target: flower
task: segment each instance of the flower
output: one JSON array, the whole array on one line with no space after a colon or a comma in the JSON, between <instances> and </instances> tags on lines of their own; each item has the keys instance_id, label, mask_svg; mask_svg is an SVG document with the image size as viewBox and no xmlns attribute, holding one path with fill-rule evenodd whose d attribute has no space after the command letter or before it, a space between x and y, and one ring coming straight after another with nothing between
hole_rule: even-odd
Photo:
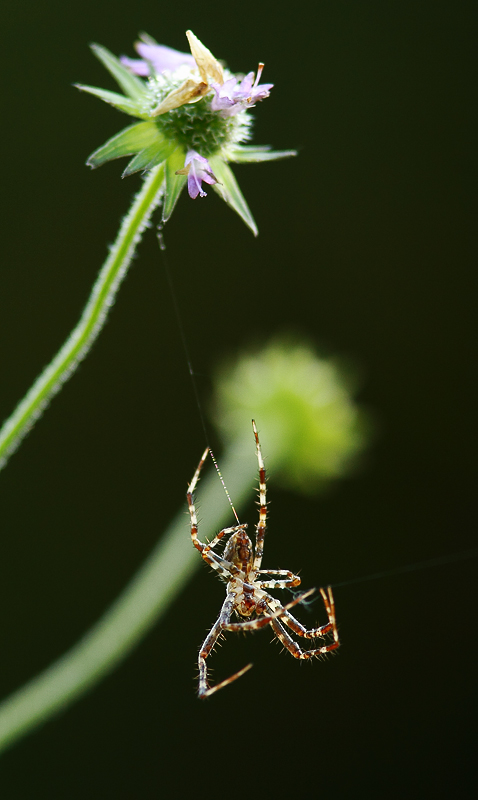
<instances>
[{"instance_id":1,"label":"flower","mask_svg":"<svg viewBox=\"0 0 478 800\"><path fill-rule=\"evenodd\" d=\"M270 147L247 145L251 135L250 109L258 102L268 97L273 84L259 84L264 65L260 63L256 77L252 71L244 76L231 74L191 31L186 31L191 53L187 54L159 44L145 34L135 46L140 59L117 58L102 46L92 45L93 51L122 89L123 94L85 85L77 85L79 89L94 95L121 111L139 120L121 131L90 155L87 164L93 168L120 157L133 155L122 176L157 168L163 170L164 178L162 189L163 222L169 218L185 185L191 198L206 196L201 183L210 184L223 200L238 213L256 236L257 226L228 164L274 160L296 155L295 151L272 151Z\"/></svg>"},{"instance_id":2,"label":"flower","mask_svg":"<svg viewBox=\"0 0 478 800\"><path fill-rule=\"evenodd\" d=\"M260 63L259 66L256 79L254 81L254 72L249 72L241 82L235 77L230 79L221 85L216 83L211 85L215 95L211 103L211 108L221 112L223 116L233 115L246 108L252 108L257 101L264 99L270 95L270 90L274 84L265 84L259 85L259 81L265 64Z\"/></svg>"},{"instance_id":3,"label":"flower","mask_svg":"<svg viewBox=\"0 0 478 800\"><path fill-rule=\"evenodd\" d=\"M188 191L190 198L195 199L199 194L202 198L208 195L202 188L202 181L212 185L217 184L218 182L212 171L211 167L207 159L201 156L193 150L187 152L184 168L177 170L175 174L188 176Z\"/></svg>"}]
</instances>

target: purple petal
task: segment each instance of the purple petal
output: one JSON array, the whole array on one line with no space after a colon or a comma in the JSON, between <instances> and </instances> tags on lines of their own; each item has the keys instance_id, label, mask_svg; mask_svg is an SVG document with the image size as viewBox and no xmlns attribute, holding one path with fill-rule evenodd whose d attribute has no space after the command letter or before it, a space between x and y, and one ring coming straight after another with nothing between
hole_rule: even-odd
<instances>
[{"instance_id":1,"label":"purple petal","mask_svg":"<svg viewBox=\"0 0 478 800\"><path fill-rule=\"evenodd\" d=\"M148 64L144 61L137 59L131 59L125 56L121 56L120 59L121 63L133 72L137 76L145 77L149 76L150 72L150 68Z\"/></svg>"},{"instance_id":2,"label":"purple petal","mask_svg":"<svg viewBox=\"0 0 478 800\"><path fill-rule=\"evenodd\" d=\"M205 198L206 193L202 188L202 182L212 185L218 182L213 173L210 166L209 161L194 150L188 150L185 161L185 168L189 165L188 182L188 191L189 195L192 199L196 199L198 195Z\"/></svg>"},{"instance_id":3,"label":"purple petal","mask_svg":"<svg viewBox=\"0 0 478 800\"><path fill-rule=\"evenodd\" d=\"M254 81L254 72L249 72L244 78L240 84L236 92L238 96L240 95L247 99L251 91Z\"/></svg>"},{"instance_id":4,"label":"purple petal","mask_svg":"<svg viewBox=\"0 0 478 800\"><path fill-rule=\"evenodd\" d=\"M181 66L186 65L193 69L196 68L196 63L191 55L176 50L163 45L154 45L143 42L139 42L135 44L135 48L138 53L144 60L130 59L124 56L121 57L121 62L130 69L133 73L144 77L151 74L151 65L155 73L160 73L165 70L169 70L173 71Z\"/></svg>"},{"instance_id":5,"label":"purple petal","mask_svg":"<svg viewBox=\"0 0 478 800\"><path fill-rule=\"evenodd\" d=\"M214 111L219 111L223 117L231 117L237 114L241 111L253 107L255 103L268 97L273 84L258 84L263 70L263 64L259 64L259 68L256 76L254 80L254 72L249 73L239 82L236 78L232 78L225 82L222 86L216 83L210 84L215 94L211 102L211 109Z\"/></svg>"},{"instance_id":6,"label":"purple petal","mask_svg":"<svg viewBox=\"0 0 478 800\"><path fill-rule=\"evenodd\" d=\"M234 103L233 94L237 84L237 81L234 77L226 81L222 86L217 83L212 83L210 87L214 90L215 94L211 102L211 106L212 110L217 111L231 107Z\"/></svg>"},{"instance_id":7,"label":"purple petal","mask_svg":"<svg viewBox=\"0 0 478 800\"><path fill-rule=\"evenodd\" d=\"M217 180L214 176L212 172L208 172L204 170L200 170L200 179L209 185L213 185L219 182Z\"/></svg>"},{"instance_id":8,"label":"purple petal","mask_svg":"<svg viewBox=\"0 0 478 800\"><path fill-rule=\"evenodd\" d=\"M217 94L211 99L211 109L214 111L221 111L229 108L235 104L235 101L228 97L221 97Z\"/></svg>"},{"instance_id":9,"label":"purple petal","mask_svg":"<svg viewBox=\"0 0 478 800\"><path fill-rule=\"evenodd\" d=\"M190 171L188 175L188 191L189 195L192 199L196 199L199 194L202 197L206 196L206 194L202 189L201 183L201 179L197 175L192 164Z\"/></svg>"},{"instance_id":10,"label":"purple petal","mask_svg":"<svg viewBox=\"0 0 478 800\"><path fill-rule=\"evenodd\" d=\"M152 64L155 71L159 73L165 70L174 70L183 65L189 66L196 69L196 63L191 54L181 52L163 45L150 45L139 41L135 46L136 50L141 57Z\"/></svg>"},{"instance_id":11,"label":"purple petal","mask_svg":"<svg viewBox=\"0 0 478 800\"><path fill-rule=\"evenodd\" d=\"M237 79L233 77L226 81L221 86L218 84L213 84L219 88L219 94L222 96L231 98L234 90L237 84Z\"/></svg>"},{"instance_id":12,"label":"purple petal","mask_svg":"<svg viewBox=\"0 0 478 800\"><path fill-rule=\"evenodd\" d=\"M209 170L211 169L208 160L195 151L193 150L188 150L185 160L185 166L186 166L194 161L197 161L205 165Z\"/></svg>"},{"instance_id":13,"label":"purple petal","mask_svg":"<svg viewBox=\"0 0 478 800\"><path fill-rule=\"evenodd\" d=\"M252 99L252 103L266 98L270 95L270 89L273 88L273 84L260 84L251 90L250 96Z\"/></svg>"}]
</instances>

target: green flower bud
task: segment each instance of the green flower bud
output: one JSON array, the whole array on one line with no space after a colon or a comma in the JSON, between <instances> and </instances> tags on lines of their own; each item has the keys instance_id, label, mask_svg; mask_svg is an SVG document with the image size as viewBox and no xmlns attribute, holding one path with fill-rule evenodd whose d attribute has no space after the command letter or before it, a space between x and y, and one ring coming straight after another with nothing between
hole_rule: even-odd
<instances>
[{"instance_id":1,"label":"green flower bud","mask_svg":"<svg viewBox=\"0 0 478 800\"><path fill-rule=\"evenodd\" d=\"M319 358L308 344L277 339L260 351L243 355L234 363L222 368L217 374L214 419L226 440L236 439L239 429L250 439L250 419L255 419L274 472L274 480L279 479L283 485L309 493L315 491L331 479L339 477L349 471L366 442L368 426L363 412L358 409L351 396L347 378L332 359Z\"/></svg>"}]
</instances>

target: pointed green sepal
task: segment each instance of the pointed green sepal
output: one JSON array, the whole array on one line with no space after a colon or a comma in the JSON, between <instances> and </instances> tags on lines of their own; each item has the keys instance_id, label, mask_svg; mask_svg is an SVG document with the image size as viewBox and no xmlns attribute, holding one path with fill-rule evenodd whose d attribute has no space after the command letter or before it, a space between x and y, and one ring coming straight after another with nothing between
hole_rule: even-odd
<instances>
[{"instance_id":1,"label":"pointed green sepal","mask_svg":"<svg viewBox=\"0 0 478 800\"><path fill-rule=\"evenodd\" d=\"M297 151L292 150L280 151L272 151L270 146L243 146L237 145L229 150L227 156L229 161L237 163L256 162L276 160L292 157L297 155Z\"/></svg>"},{"instance_id":2,"label":"pointed green sepal","mask_svg":"<svg viewBox=\"0 0 478 800\"><path fill-rule=\"evenodd\" d=\"M165 163L165 192L163 204L163 211L162 218L164 223L170 218L180 194L186 183L186 177L182 175L175 175L176 171L183 168L186 154L182 147L178 147L169 157Z\"/></svg>"},{"instance_id":3,"label":"pointed green sepal","mask_svg":"<svg viewBox=\"0 0 478 800\"><path fill-rule=\"evenodd\" d=\"M87 165L95 168L100 166L108 161L118 158L138 153L156 142L160 145L163 139L154 122L140 122L132 125L124 129L91 154L87 161Z\"/></svg>"},{"instance_id":4,"label":"pointed green sepal","mask_svg":"<svg viewBox=\"0 0 478 800\"><path fill-rule=\"evenodd\" d=\"M161 137L159 142L157 141L137 154L128 165L123 173L122 177L126 177L131 174L138 171L150 169L166 160L177 146L175 142L172 142Z\"/></svg>"},{"instance_id":5,"label":"pointed green sepal","mask_svg":"<svg viewBox=\"0 0 478 800\"><path fill-rule=\"evenodd\" d=\"M145 85L139 78L134 75L108 50L102 46L92 43L91 48L96 57L100 60L124 92L133 100L139 100L143 98L145 94Z\"/></svg>"},{"instance_id":6,"label":"pointed green sepal","mask_svg":"<svg viewBox=\"0 0 478 800\"><path fill-rule=\"evenodd\" d=\"M147 119L148 115L140 110L138 103L120 94L99 88L79 84L75 84L76 88L100 98L105 102L113 106L119 110L131 116Z\"/></svg>"},{"instance_id":7,"label":"pointed green sepal","mask_svg":"<svg viewBox=\"0 0 478 800\"><path fill-rule=\"evenodd\" d=\"M139 40L144 43L149 45L158 46L159 43L158 43L156 39L144 31L139 33Z\"/></svg>"},{"instance_id":8,"label":"pointed green sepal","mask_svg":"<svg viewBox=\"0 0 478 800\"><path fill-rule=\"evenodd\" d=\"M258 229L243 195L232 172L227 163L222 160L219 156L214 156L209 159L211 168L219 183L214 185L213 188L232 209L236 211L256 237L258 234Z\"/></svg>"}]
</instances>

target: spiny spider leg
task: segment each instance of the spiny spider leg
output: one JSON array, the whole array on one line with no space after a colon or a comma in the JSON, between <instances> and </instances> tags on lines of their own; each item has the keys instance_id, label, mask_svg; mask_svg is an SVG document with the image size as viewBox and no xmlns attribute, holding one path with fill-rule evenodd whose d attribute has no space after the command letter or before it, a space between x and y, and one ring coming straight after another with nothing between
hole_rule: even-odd
<instances>
[{"instance_id":1,"label":"spiny spider leg","mask_svg":"<svg viewBox=\"0 0 478 800\"><path fill-rule=\"evenodd\" d=\"M335 642L338 642L338 633L335 618L335 610L332 592L330 587L327 588L328 596L323 588L320 589L329 620L327 624L313 629L307 629L291 614L287 612L280 617L281 621L298 635L310 639L323 637L328 633L332 633Z\"/></svg>"},{"instance_id":2,"label":"spiny spider leg","mask_svg":"<svg viewBox=\"0 0 478 800\"><path fill-rule=\"evenodd\" d=\"M209 452L209 448L206 448L202 456L191 482L188 487L187 495L187 499L190 516L190 526L192 542L196 548L202 553L206 545L199 540L198 535L198 523L196 510L193 498L193 494L199 479L201 470Z\"/></svg>"},{"instance_id":3,"label":"spiny spider leg","mask_svg":"<svg viewBox=\"0 0 478 800\"><path fill-rule=\"evenodd\" d=\"M332 629L335 642L339 643L338 631L337 628L335 610L335 604L332 591L332 589L329 585L327 588L327 592L322 588L320 588L320 592L328 615L329 621L332 626Z\"/></svg>"},{"instance_id":4,"label":"spiny spider leg","mask_svg":"<svg viewBox=\"0 0 478 800\"><path fill-rule=\"evenodd\" d=\"M201 457L200 461L188 488L188 492L192 494L195 490L197 484L199 480L200 474L209 453L209 447L206 448Z\"/></svg>"},{"instance_id":5,"label":"spiny spider leg","mask_svg":"<svg viewBox=\"0 0 478 800\"><path fill-rule=\"evenodd\" d=\"M291 614L288 613L281 617L282 622L298 635L304 638L310 639L323 638L328 633L333 631L333 625L329 622L328 624L312 629L307 629Z\"/></svg>"},{"instance_id":6,"label":"spiny spider leg","mask_svg":"<svg viewBox=\"0 0 478 800\"><path fill-rule=\"evenodd\" d=\"M266 485L266 472L261 450L257 428L254 420L252 420L252 424L256 445L256 453L258 461L259 471L259 521L256 527L256 535L255 552L253 566L253 571L259 571L262 562L267 516Z\"/></svg>"},{"instance_id":7,"label":"spiny spider leg","mask_svg":"<svg viewBox=\"0 0 478 800\"><path fill-rule=\"evenodd\" d=\"M305 660L334 650L339 647L339 641L334 639L333 643L315 649L303 651L285 629L279 619L274 619L270 623L277 637L291 654L298 659Z\"/></svg>"},{"instance_id":8,"label":"spiny spider leg","mask_svg":"<svg viewBox=\"0 0 478 800\"><path fill-rule=\"evenodd\" d=\"M267 616L241 623L229 623L234 603L235 595L228 595L222 607L219 617L203 643L199 655L199 695L201 699L209 696L220 689L228 685L240 677L251 668L251 663L214 687L210 687L207 680L207 669L206 660L212 651L218 639L223 631L253 630L263 627L276 618L287 612L288 608L292 607L315 592L315 589L311 589L296 598L284 607L280 607ZM267 608L265 601L263 606Z\"/></svg>"},{"instance_id":9,"label":"spiny spider leg","mask_svg":"<svg viewBox=\"0 0 478 800\"><path fill-rule=\"evenodd\" d=\"M288 576L284 579L278 580L260 581L261 588L276 589L292 588L300 585L301 581L300 577L287 570L258 570L258 574Z\"/></svg>"},{"instance_id":10,"label":"spiny spider leg","mask_svg":"<svg viewBox=\"0 0 478 800\"><path fill-rule=\"evenodd\" d=\"M209 448L205 449L187 492L187 499L190 516L190 522L191 538L194 545L209 565L219 573L221 577L228 578L235 569L233 565L225 560L215 553L209 551L220 541L222 537L228 533L235 533L241 526L236 526L224 529L209 543L204 543L199 540L198 535L198 523L196 509L193 497L193 493L200 477L200 473L209 452Z\"/></svg>"},{"instance_id":11,"label":"spiny spider leg","mask_svg":"<svg viewBox=\"0 0 478 800\"><path fill-rule=\"evenodd\" d=\"M328 624L312 629L307 629L287 610L295 605L302 602L313 593L315 589L299 594L294 600L284 606L274 597L264 592L262 601L257 603L256 609L258 613L265 613L263 607L275 609L273 617L268 615L256 620L251 620L244 623L230 623L226 630L253 630L262 627L275 618L279 618L293 631L304 638L322 638L328 633L333 633L334 641L339 642L335 618L335 608L331 588L328 587L328 596L324 589L320 589L329 620Z\"/></svg>"},{"instance_id":12,"label":"spiny spider leg","mask_svg":"<svg viewBox=\"0 0 478 800\"><path fill-rule=\"evenodd\" d=\"M225 580L229 580L232 574L233 574L237 571L234 565L217 555L213 552L209 552L206 561L208 565L218 573L221 578Z\"/></svg>"},{"instance_id":13,"label":"spiny spider leg","mask_svg":"<svg viewBox=\"0 0 478 800\"><path fill-rule=\"evenodd\" d=\"M212 693L207 680L207 667L206 660L213 649L226 624L228 623L233 609L235 597L233 593L228 593L222 606L220 614L216 622L211 629L203 643L198 656L199 678L199 687L198 692L199 698L203 698Z\"/></svg>"},{"instance_id":14,"label":"spiny spider leg","mask_svg":"<svg viewBox=\"0 0 478 800\"><path fill-rule=\"evenodd\" d=\"M287 632L282 624L276 625L274 624L280 620L274 620L271 624L276 634L284 645L295 658L302 659L308 659L312 657L332 651L339 647L338 634L335 621L333 597L330 586L328 589L328 597L323 589L320 590L324 601L329 618L329 624L317 629L307 631L303 627L292 615L288 615L281 618L282 622L286 624L296 633L306 638L316 638L332 631L334 639L333 643L311 650L303 651Z\"/></svg>"},{"instance_id":15,"label":"spiny spider leg","mask_svg":"<svg viewBox=\"0 0 478 800\"><path fill-rule=\"evenodd\" d=\"M252 630L259 629L270 623L273 619L280 618L288 614L288 609L301 602L315 592L314 588L301 594L288 604L283 607L277 600L278 606L276 609L271 611L265 598L262 602L258 602L256 607L257 613L261 613L262 609L267 609L269 613L255 619L237 623L228 623L223 629L233 632ZM274 601L274 598L269 599Z\"/></svg>"},{"instance_id":16,"label":"spiny spider leg","mask_svg":"<svg viewBox=\"0 0 478 800\"><path fill-rule=\"evenodd\" d=\"M247 528L247 524L244 524L235 526L222 529L211 541L205 545L202 555L207 561L206 557L210 550L214 548L224 537L229 534L233 534Z\"/></svg>"},{"instance_id":17,"label":"spiny spider leg","mask_svg":"<svg viewBox=\"0 0 478 800\"><path fill-rule=\"evenodd\" d=\"M239 678L253 666L251 663L215 686L210 688L207 678L207 667L206 660L212 651L217 641L221 634L226 628L232 612L235 598L234 594L228 594L224 602L218 619L207 636L200 650L198 659L199 673L199 684L198 695L200 699L204 699Z\"/></svg>"},{"instance_id":18,"label":"spiny spider leg","mask_svg":"<svg viewBox=\"0 0 478 800\"><path fill-rule=\"evenodd\" d=\"M279 619L274 619L270 623L276 635L293 656L298 659L306 659L335 650L340 646L335 617L335 606L331 588L329 585L326 592L322 587L320 590L329 619L329 624L318 629L302 632L303 627L292 616L288 614L282 618L283 622L289 625L294 632L307 638L314 638L323 635L328 632L332 632L334 640L331 644L327 645L307 651L303 651L287 632ZM297 626L290 624L292 620Z\"/></svg>"},{"instance_id":19,"label":"spiny spider leg","mask_svg":"<svg viewBox=\"0 0 478 800\"><path fill-rule=\"evenodd\" d=\"M219 690L227 686L242 676L253 667L253 663L249 663L249 664L228 678L216 685L207 689L203 694L199 691L198 695L200 699L203 699L210 696Z\"/></svg>"}]
</instances>

